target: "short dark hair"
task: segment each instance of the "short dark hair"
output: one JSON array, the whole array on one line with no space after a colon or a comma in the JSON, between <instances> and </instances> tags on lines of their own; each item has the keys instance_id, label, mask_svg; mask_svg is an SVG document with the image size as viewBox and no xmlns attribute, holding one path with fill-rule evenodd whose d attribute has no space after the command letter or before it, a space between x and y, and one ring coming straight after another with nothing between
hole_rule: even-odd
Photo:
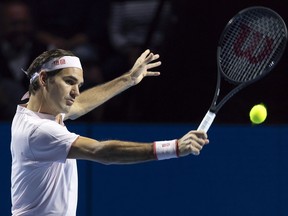
<instances>
[{"instance_id":1,"label":"short dark hair","mask_svg":"<svg viewBox=\"0 0 288 216\"><path fill-rule=\"evenodd\" d=\"M68 50L58 49L52 49L54 50L49 50L44 52L37 57L35 59L28 68L27 73L28 78L29 78L30 80L34 73L39 72L40 72L42 65L54 58L66 56L75 56L72 52ZM36 81L29 84L29 93L35 93L36 90L39 89L40 86L38 81ZM51 77L58 73L61 69L53 71L50 71L48 74L47 72L48 77Z\"/></svg>"}]
</instances>

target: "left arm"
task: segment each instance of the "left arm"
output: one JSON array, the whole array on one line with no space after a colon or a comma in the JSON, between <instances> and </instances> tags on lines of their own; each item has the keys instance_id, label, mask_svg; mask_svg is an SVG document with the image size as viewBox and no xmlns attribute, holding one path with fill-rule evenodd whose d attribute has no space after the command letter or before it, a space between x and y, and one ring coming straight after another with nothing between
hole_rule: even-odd
<instances>
[{"instance_id":1,"label":"left arm","mask_svg":"<svg viewBox=\"0 0 288 216\"><path fill-rule=\"evenodd\" d=\"M174 145L169 141L163 141L166 143L164 145L158 142L160 144L160 149L157 142L151 143L130 142L117 140L113 140L99 141L86 137L79 136L72 144L67 157L73 159L77 159L88 160L105 164L132 164L178 157L182 157L190 155L199 155L202 149L209 141L206 133L201 131L190 131L178 140L176 145L176 138L174 142L173 140ZM167 147L168 143L172 144Z\"/></svg>"},{"instance_id":2,"label":"left arm","mask_svg":"<svg viewBox=\"0 0 288 216\"><path fill-rule=\"evenodd\" d=\"M153 72L148 70L158 66L162 63L159 61L153 62L159 58L159 55L151 53L150 50L146 50L146 51L142 53L135 63L131 70L121 76L101 85L96 86L89 89L80 94L81 95L76 98L75 102L71 108L70 112L66 114L65 118L75 119L89 112L113 97L120 93L137 84L141 82L144 77L149 76L159 76L161 72Z\"/></svg>"}]
</instances>

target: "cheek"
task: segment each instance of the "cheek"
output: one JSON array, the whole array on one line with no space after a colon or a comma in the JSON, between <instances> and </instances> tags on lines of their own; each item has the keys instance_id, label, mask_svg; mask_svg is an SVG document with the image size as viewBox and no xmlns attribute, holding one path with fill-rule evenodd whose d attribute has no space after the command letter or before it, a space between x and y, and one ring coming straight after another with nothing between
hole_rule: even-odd
<instances>
[{"instance_id":1,"label":"cheek","mask_svg":"<svg viewBox=\"0 0 288 216\"><path fill-rule=\"evenodd\" d=\"M69 88L67 86L59 85L60 86L56 85L52 90L51 88L51 96L58 99L62 98L69 94Z\"/></svg>"}]
</instances>

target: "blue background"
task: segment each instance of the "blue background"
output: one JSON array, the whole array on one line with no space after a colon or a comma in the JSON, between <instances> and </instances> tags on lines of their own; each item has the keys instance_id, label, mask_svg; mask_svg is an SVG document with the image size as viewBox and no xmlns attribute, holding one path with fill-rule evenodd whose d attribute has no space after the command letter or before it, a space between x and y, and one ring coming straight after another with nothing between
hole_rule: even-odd
<instances>
[{"instance_id":1,"label":"blue background","mask_svg":"<svg viewBox=\"0 0 288 216\"><path fill-rule=\"evenodd\" d=\"M78 161L79 175L79 188L78 215L106 215L130 216L164 215L169 216L179 215L184 216L188 215L207 216L215 215L228 216L241 216L245 215L254 216L288 216L288 206L288 126L242 125L220 125L214 124L209 131L210 144L204 148L199 156L189 156L183 158L152 162L134 165L105 165L84 161ZM178 138L196 126L192 124L88 124L77 123L79 124L68 124L69 129L84 136L88 136L97 139L118 139L136 141L149 141ZM10 125L3 122L0 126L2 136L0 156L1 168L0 209L1 215L10 215L11 202L10 197L10 167L11 161L9 145L10 141Z\"/></svg>"}]
</instances>

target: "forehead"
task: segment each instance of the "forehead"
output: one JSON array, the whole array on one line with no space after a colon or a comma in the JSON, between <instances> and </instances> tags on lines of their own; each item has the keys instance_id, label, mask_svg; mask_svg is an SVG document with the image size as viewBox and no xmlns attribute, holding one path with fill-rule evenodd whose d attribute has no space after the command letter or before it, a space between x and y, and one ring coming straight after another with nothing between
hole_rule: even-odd
<instances>
[{"instance_id":1,"label":"forehead","mask_svg":"<svg viewBox=\"0 0 288 216\"><path fill-rule=\"evenodd\" d=\"M77 80L78 83L83 83L84 79L83 78L83 70L78 68L65 68L61 70L58 74L59 76L64 77L72 77L76 80Z\"/></svg>"}]
</instances>

